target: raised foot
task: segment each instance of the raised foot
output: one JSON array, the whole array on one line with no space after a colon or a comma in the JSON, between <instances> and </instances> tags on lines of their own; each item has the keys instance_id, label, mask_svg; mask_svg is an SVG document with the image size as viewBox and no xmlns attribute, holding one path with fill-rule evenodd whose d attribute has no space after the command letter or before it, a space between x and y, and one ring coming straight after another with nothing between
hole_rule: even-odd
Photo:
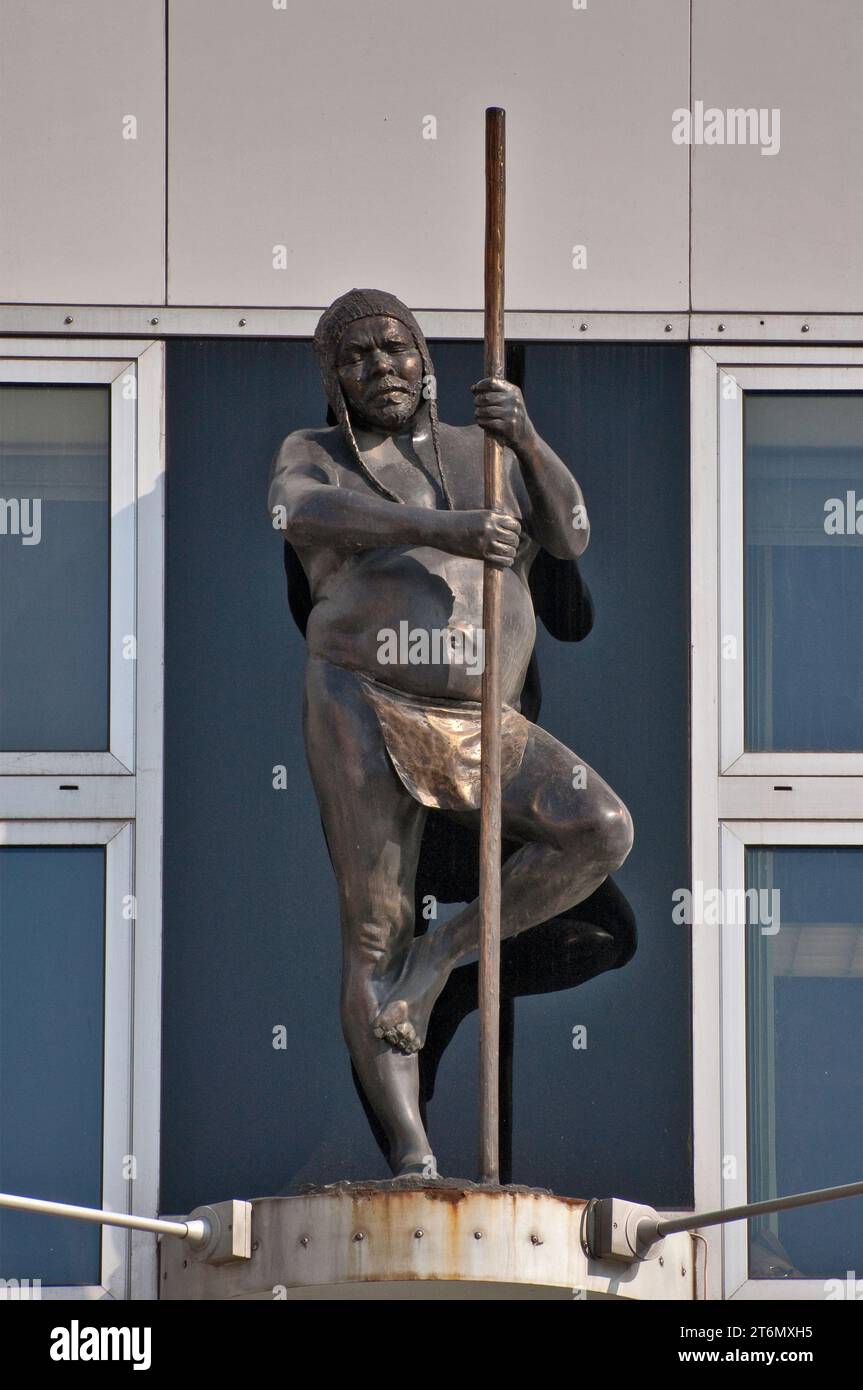
<instances>
[{"instance_id":1,"label":"raised foot","mask_svg":"<svg viewBox=\"0 0 863 1390\"><path fill-rule=\"evenodd\" d=\"M410 1018L410 1006L405 999L397 999L389 1002L373 1022L373 1032L376 1037L383 1040L409 1054L419 1051L425 1043L425 1036L418 1033Z\"/></svg>"},{"instance_id":2,"label":"raised foot","mask_svg":"<svg viewBox=\"0 0 863 1390\"><path fill-rule=\"evenodd\" d=\"M374 1035L409 1055L418 1052L424 1045L432 1010L450 972L450 963L443 966L435 959L430 934L415 941L404 973L372 1024Z\"/></svg>"}]
</instances>

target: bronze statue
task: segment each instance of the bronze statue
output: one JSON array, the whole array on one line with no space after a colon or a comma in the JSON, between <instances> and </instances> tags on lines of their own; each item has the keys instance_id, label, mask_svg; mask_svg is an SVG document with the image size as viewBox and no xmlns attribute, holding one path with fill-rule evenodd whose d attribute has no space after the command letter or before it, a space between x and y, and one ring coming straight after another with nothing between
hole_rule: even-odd
<instances>
[{"instance_id":1,"label":"bronze statue","mask_svg":"<svg viewBox=\"0 0 863 1390\"><path fill-rule=\"evenodd\" d=\"M320 319L314 342L335 424L289 434L272 465L268 503L273 521L285 534L287 563L307 595L291 606L305 630L308 649L304 722L307 755L340 896L343 949L342 1025L359 1082L384 1134L394 1175L435 1173L420 1102L419 1061L437 999L477 947L477 904L474 900L449 921L419 921L415 907L418 864L430 816L470 830L478 820L483 563L504 569L502 822L507 853L502 872L501 934L505 949L522 933L563 932L578 958L569 977L546 985L559 988L623 964L634 950L634 933L624 911L609 909L608 875L623 863L632 844L632 822L625 805L595 771L525 715L526 682L531 685L535 636L534 565L546 564L543 620L570 636L560 607L586 602L575 564L589 536L583 496L572 474L532 427L520 389L505 380L484 379L474 386L476 424L457 428L439 421L433 368L426 341L412 313L395 296L376 290L352 290L335 301ZM495 514L483 508L483 430L492 431L505 445L506 510ZM597 908L585 921L571 911L591 899ZM560 592L549 596L549 566L559 570Z\"/></svg>"}]
</instances>

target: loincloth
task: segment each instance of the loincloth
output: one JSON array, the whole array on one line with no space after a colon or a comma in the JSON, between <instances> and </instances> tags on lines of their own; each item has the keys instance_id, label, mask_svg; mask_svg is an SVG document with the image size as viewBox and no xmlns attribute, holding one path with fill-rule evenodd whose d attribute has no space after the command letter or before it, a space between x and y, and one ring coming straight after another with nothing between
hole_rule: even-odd
<instances>
[{"instance_id":1,"label":"loincloth","mask_svg":"<svg viewBox=\"0 0 863 1390\"><path fill-rule=\"evenodd\" d=\"M359 678L367 699L376 713L390 759L402 783L415 799L426 806L451 810L477 809L480 804L481 763L481 703L467 700L438 700L410 695L363 676ZM501 751L501 782L504 786L520 768L531 724L510 705L502 706Z\"/></svg>"}]
</instances>

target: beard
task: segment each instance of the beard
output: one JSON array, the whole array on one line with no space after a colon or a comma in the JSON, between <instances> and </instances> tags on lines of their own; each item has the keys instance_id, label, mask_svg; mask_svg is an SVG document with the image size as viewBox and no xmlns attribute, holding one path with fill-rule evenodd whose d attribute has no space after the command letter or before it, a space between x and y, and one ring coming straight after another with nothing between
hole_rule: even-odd
<instances>
[{"instance_id":1,"label":"beard","mask_svg":"<svg viewBox=\"0 0 863 1390\"><path fill-rule=\"evenodd\" d=\"M407 423L415 413L420 399L420 385L412 386L407 382L400 379L391 378L378 383L364 400L360 410L363 419L374 427L389 430L397 429Z\"/></svg>"}]
</instances>

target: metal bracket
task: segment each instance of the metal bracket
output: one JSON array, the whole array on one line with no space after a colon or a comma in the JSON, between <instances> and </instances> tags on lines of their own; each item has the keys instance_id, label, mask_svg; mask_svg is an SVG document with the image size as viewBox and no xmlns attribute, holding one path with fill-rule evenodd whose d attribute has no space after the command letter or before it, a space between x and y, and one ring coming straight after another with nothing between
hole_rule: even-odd
<instances>
[{"instance_id":1,"label":"metal bracket","mask_svg":"<svg viewBox=\"0 0 863 1390\"><path fill-rule=\"evenodd\" d=\"M193 1259L215 1265L221 1265L232 1261L252 1259L252 1202L232 1199L217 1204L198 1207L190 1214L189 1223L201 1222L202 1234L199 1242L195 1242L190 1253Z\"/></svg>"},{"instance_id":2,"label":"metal bracket","mask_svg":"<svg viewBox=\"0 0 863 1390\"><path fill-rule=\"evenodd\" d=\"M590 1258L619 1260L628 1263L656 1258L661 1253L663 1240L644 1241L638 1230L642 1222L658 1222L658 1215L653 1208L616 1198L592 1199L585 1210L582 1243L585 1252Z\"/></svg>"}]
</instances>

